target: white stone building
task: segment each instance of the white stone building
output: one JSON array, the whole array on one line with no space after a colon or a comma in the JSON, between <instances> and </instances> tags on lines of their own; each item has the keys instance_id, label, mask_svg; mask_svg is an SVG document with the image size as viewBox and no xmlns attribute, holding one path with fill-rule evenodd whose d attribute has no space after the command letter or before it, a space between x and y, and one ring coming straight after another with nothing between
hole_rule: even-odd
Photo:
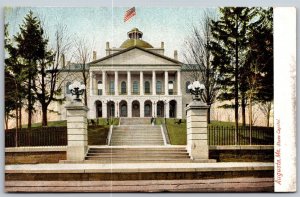
<instances>
[{"instance_id":1,"label":"white stone building","mask_svg":"<svg viewBox=\"0 0 300 197\"><path fill-rule=\"evenodd\" d=\"M128 39L123 42L119 48L110 48L109 43L106 43L106 56L97 60L95 52L94 53L93 61L88 64L89 81L87 86L88 100L88 118L127 117L154 117L181 118L185 118L185 111L183 101L183 94L186 94L186 86L181 73L182 63L177 60L177 51L174 51L174 59L164 55L164 43L162 42L160 47L156 48L142 39L143 33L136 28L128 32ZM66 79L65 86L65 96L71 96L67 86L73 81ZM62 112L62 120L66 114ZM74 80L74 78L68 78Z\"/></svg>"}]
</instances>

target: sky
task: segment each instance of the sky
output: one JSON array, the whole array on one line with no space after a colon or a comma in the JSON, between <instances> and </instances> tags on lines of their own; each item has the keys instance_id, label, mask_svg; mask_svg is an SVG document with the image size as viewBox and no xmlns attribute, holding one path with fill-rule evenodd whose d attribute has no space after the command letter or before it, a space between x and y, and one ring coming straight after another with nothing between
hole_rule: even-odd
<instances>
[{"instance_id":1,"label":"sky","mask_svg":"<svg viewBox=\"0 0 300 197\"><path fill-rule=\"evenodd\" d=\"M58 24L66 26L68 35L75 39L85 38L91 46L91 50L97 51L97 58L105 57L105 51L106 41L110 42L110 47L119 47L127 38L127 32L136 27L143 32L143 39L149 43L154 47L160 47L162 40L164 43L166 56L173 57L174 50L178 50L179 60L181 60L185 40L191 32L191 26L194 24L199 24L203 15L205 8L162 8L136 7L136 15L127 22L123 21L124 13L131 7L103 7L77 8L66 7L62 8L56 7L7 7L5 10L5 23L9 23L9 35L15 35L19 30L19 25L22 24L24 17L30 10L43 21L45 31L46 31L50 41L53 45L53 38Z\"/></svg>"}]
</instances>

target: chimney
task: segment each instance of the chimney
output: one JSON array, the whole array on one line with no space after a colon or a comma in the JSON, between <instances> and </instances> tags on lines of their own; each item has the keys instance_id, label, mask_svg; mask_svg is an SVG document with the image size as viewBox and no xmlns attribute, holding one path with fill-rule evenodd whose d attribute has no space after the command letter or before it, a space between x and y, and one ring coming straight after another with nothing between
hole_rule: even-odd
<instances>
[{"instance_id":1,"label":"chimney","mask_svg":"<svg viewBox=\"0 0 300 197\"><path fill-rule=\"evenodd\" d=\"M164 42L161 42L161 47L163 50L164 46Z\"/></svg>"},{"instance_id":2,"label":"chimney","mask_svg":"<svg viewBox=\"0 0 300 197\"><path fill-rule=\"evenodd\" d=\"M178 55L177 50L174 50L174 59L177 60L178 60Z\"/></svg>"},{"instance_id":3,"label":"chimney","mask_svg":"<svg viewBox=\"0 0 300 197\"><path fill-rule=\"evenodd\" d=\"M95 51L93 51L93 60L94 62L97 58L97 52Z\"/></svg>"},{"instance_id":4,"label":"chimney","mask_svg":"<svg viewBox=\"0 0 300 197\"><path fill-rule=\"evenodd\" d=\"M106 42L106 49L109 49L109 42Z\"/></svg>"}]
</instances>

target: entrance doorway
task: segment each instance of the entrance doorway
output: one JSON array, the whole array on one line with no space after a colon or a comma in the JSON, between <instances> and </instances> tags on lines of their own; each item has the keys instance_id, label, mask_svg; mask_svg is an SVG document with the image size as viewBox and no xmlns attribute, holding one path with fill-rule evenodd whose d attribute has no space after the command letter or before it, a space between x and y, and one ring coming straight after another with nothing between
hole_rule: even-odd
<instances>
[{"instance_id":1,"label":"entrance doorway","mask_svg":"<svg viewBox=\"0 0 300 197\"><path fill-rule=\"evenodd\" d=\"M97 101L95 102L96 110L96 116L97 118L101 118L102 116L102 102L101 101Z\"/></svg>"},{"instance_id":2,"label":"entrance doorway","mask_svg":"<svg viewBox=\"0 0 300 197\"><path fill-rule=\"evenodd\" d=\"M158 101L157 104L157 117L164 117L164 102L162 101Z\"/></svg>"},{"instance_id":3,"label":"entrance doorway","mask_svg":"<svg viewBox=\"0 0 300 197\"><path fill-rule=\"evenodd\" d=\"M140 105L138 101L133 101L132 104L132 117L140 117Z\"/></svg>"},{"instance_id":4,"label":"entrance doorway","mask_svg":"<svg viewBox=\"0 0 300 197\"><path fill-rule=\"evenodd\" d=\"M122 100L119 104L120 117L127 117L128 112L127 111L127 102L123 100L123 102Z\"/></svg>"},{"instance_id":5,"label":"entrance doorway","mask_svg":"<svg viewBox=\"0 0 300 197\"><path fill-rule=\"evenodd\" d=\"M171 100L169 103L169 114L170 118L176 118L176 108L177 102L175 100Z\"/></svg>"},{"instance_id":6,"label":"entrance doorway","mask_svg":"<svg viewBox=\"0 0 300 197\"><path fill-rule=\"evenodd\" d=\"M150 100L146 100L148 101L145 101L144 108L144 117L151 117L152 115L152 102Z\"/></svg>"},{"instance_id":7,"label":"entrance doorway","mask_svg":"<svg viewBox=\"0 0 300 197\"><path fill-rule=\"evenodd\" d=\"M109 101L107 104L107 117L115 117L115 103L113 101Z\"/></svg>"}]
</instances>

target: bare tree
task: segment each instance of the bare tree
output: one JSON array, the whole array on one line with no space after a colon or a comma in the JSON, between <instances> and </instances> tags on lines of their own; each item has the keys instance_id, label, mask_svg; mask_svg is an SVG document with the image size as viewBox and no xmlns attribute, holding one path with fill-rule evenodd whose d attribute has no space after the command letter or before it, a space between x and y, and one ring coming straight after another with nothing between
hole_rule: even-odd
<instances>
[{"instance_id":1,"label":"bare tree","mask_svg":"<svg viewBox=\"0 0 300 197\"><path fill-rule=\"evenodd\" d=\"M203 16L199 25L193 25L191 29L191 33L185 43L186 49L183 55L186 62L186 68L189 72L188 77L193 80L199 80L204 84L205 88L204 94L202 96L202 100L209 106L211 106L215 101L216 96L218 91L217 82L217 72L215 72L215 67L211 63L212 55L210 51L210 43L212 38L211 29L211 21L216 19L216 13L208 10L206 10L203 15ZM210 109L209 107L207 114L207 120L210 124Z\"/></svg>"},{"instance_id":2,"label":"bare tree","mask_svg":"<svg viewBox=\"0 0 300 197\"><path fill-rule=\"evenodd\" d=\"M84 85L87 87L87 83L89 78L88 65L89 62L91 61L93 48L93 44L90 42L85 38L79 39L81 38L75 40L75 49L74 56L76 63L80 65L80 68L83 80ZM87 105L87 91L84 91L84 103L86 107Z\"/></svg>"},{"instance_id":3,"label":"bare tree","mask_svg":"<svg viewBox=\"0 0 300 197\"><path fill-rule=\"evenodd\" d=\"M37 78L35 81L36 85L34 90L38 100L41 105L42 111L42 126L47 126L47 117L48 107L51 102L62 100L59 97L64 79L61 78L61 73L63 65L62 65L64 61L65 55L71 47L71 38L67 35L67 31L66 26L61 25L57 25L57 29L55 33L55 39L53 49L48 51L44 58L39 61L38 73L39 73Z\"/></svg>"},{"instance_id":4,"label":"bare tree","mask_svg":"<svg viewBox=\"0 0 300 197\"><path fill-rule=\"evenodd\" d=\"M266 119L266 126L269 127L270 125L270 119L271 113L273 102L269 101L265 101L267 102L260 102L259 104L259 108L264 115Z\"/></svg>"}]
</instances>

